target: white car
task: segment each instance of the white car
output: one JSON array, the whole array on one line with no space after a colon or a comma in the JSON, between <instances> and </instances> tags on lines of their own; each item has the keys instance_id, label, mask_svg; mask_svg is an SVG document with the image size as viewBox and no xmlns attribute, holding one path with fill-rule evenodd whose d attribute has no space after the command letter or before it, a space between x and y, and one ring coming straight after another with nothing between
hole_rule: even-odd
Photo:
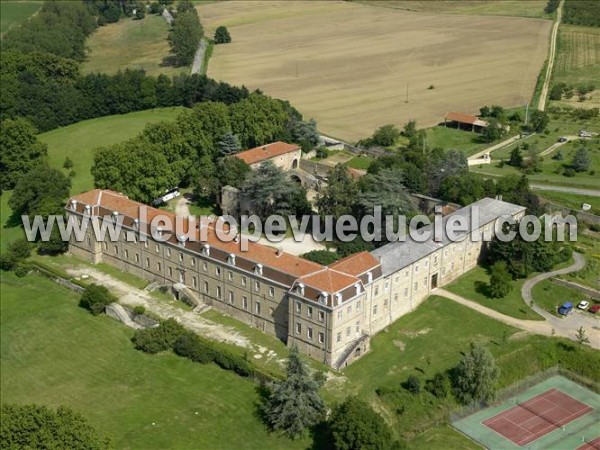
<instances>
[{"instance_id":1,"label":"white car","mask_svg":"<svg viewBox=\"0 0 600 450\"><path fill-rule=\"evenodd\" d=\"M579 308L577 309L586 310L589 306L589 302L584 300L579 303L577 307Z\"/></svg>"}]
</instances>

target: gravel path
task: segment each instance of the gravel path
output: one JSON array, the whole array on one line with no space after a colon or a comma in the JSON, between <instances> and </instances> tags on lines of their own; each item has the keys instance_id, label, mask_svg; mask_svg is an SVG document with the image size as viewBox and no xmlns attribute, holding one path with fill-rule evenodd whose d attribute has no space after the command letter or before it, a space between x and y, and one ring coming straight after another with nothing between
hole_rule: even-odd
<instances>
[{"instance_id":1,"label":"gravel path","mask_svg":"<svg viewBox=\"0 0 600 450\"><path fill-rule=\"evenodd\" d=\"M561 0L556 11L557 15L551 33L550 49L544 83L540 95L538 105L538 110L543 111L545 110L547 96L551 79L552 71L556 55L557 39L558 29L561 21L563 5L565 0Z\"/></svg>"},{"instance_id":2,"label":"gravel path","mask_svg":"<svg viewBox=\"0 0 600 450\"><path fill-rule=\"evenodd\" d=\"M196 74L200 72L202 64L207 47L206 39L202 38L199 43L197 50L195 54L193 63L191 69L191 74Z\"/></svg>"}]
</instances>

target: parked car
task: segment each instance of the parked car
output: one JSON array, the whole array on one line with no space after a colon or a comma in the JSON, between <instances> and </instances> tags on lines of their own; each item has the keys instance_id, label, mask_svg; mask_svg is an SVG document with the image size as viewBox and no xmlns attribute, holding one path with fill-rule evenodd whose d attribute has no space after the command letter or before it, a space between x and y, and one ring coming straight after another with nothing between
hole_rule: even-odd
<instances>
[{"instance_id":1,"label":"parked car","mask_svg":"<svg viewBox=\"0 0 600 450\"><path fill-rule=\"evenodd\" d=\"M587 309L589 306L589 301L583 300L578 304L577 308L583 310Z\"/></svg>"},{"instance_id":2,"label":"parked car","mask_svg":"<svg viewBox=\"0 0 600 450\"><path fill-rule=\"evenodd\" d=\"M565 137L560 137L558 140L559 143L564 143L568 141L569 140Z\"/></svg>"},{"instance_id":3,"label":"parked car","mask_svg":"<svg viewBox=\"0 0 600 450\"><path fill-rule=\"evenodd\" d=\"M571 313L571 312L573 309L573 303L569 302L565 302L564 304L560 306L558 310L558 314L565 316L566 316Z\"/></svg>"},{"instance_id":4,"label":"parked car","mask_svg":"<svg viewBox=\"0 0 600 450\"><path fill-rule=\"evenodd\" d=\"M597 304L590 307L588 311L589 312L593 314L595 314L600 311L600 305Z\"/></svg>"},{"instance_id":5,"label":"parked car","mask_svg":"<svg viewBox=\"0 0 600 450\"><path fill-rule=\"evenodd\" d=\"M592 133L585 130L580 130L579 137L583 138L587 138L592 137Z\"/></svg>"}]
</instances>

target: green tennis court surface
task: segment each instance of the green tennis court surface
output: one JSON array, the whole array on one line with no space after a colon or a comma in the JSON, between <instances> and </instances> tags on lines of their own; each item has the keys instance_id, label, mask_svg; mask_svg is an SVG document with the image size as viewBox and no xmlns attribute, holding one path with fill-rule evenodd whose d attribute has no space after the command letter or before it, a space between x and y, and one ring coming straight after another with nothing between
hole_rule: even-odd
<instances>
[{"instance_id":1,"label":"green tennis court surface","mask_svg":"<svg viewBox=\"0 0 600 450\"><path fill-rule=\"evenodd\" d=\"M553 376L496 405L486 408L453 422L453 426L472 439L492 450L528 449L533 450L600 450L600 395L597 394L562 376Z\"/></svg>"}]
</instances>

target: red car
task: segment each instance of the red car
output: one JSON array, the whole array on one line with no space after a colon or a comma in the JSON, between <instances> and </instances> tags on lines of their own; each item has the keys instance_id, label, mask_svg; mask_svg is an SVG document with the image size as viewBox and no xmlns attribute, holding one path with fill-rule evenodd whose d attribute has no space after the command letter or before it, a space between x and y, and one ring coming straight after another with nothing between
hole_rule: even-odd
<instances>
[{"instance_id":1,"label":"red car","mask_svg":"<svg viewBox=\"0 0 600 450\"><path fill-rule=\"evenodd\" d=\"M596 305L591 306L588 310L590 313L595 314L600 311L600 305L596 304Z\"/></svg>"}]
</instances>

